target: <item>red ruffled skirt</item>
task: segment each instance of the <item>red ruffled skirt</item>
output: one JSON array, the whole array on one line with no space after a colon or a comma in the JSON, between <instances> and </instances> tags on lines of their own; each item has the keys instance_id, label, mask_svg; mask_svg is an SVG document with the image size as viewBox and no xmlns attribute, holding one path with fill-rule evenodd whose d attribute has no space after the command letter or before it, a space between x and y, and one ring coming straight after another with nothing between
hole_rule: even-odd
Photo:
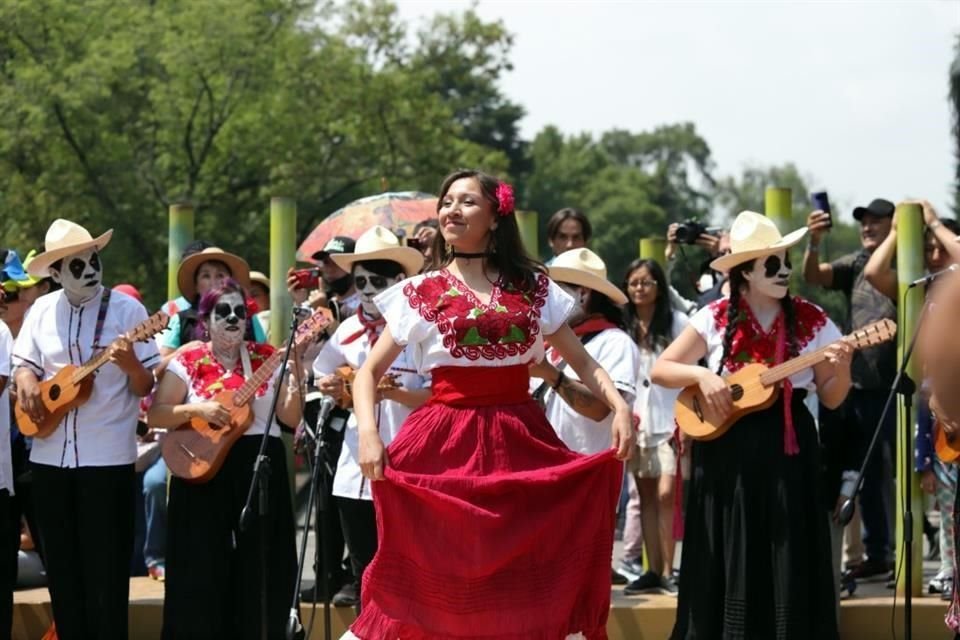
<instances>
[{"instance_id":1,"label":"red ruffled skirt","mask_svg":"<svg viewBox=\"0 0 960 640\"><path fill-rule=\"evenodd\" d=\"M373 485L380 547L362 579L362 613L350 629L362 640L560 640L581 631L588 640L605 639L610 600L610 567L616 506L621 486L622 466L611 451L587 457L571 451L563 444L529 395L527 367L449 367L434 369L432 401L412 413L387 451L386 480Z\"/></svg>"}]
</instances>

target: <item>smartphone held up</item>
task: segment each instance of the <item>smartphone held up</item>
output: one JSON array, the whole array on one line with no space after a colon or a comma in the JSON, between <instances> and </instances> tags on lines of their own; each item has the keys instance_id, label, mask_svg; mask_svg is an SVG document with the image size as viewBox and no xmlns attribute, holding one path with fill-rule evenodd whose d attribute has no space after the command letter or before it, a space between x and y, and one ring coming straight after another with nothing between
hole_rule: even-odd
<instances>
[{"instance_id":1,"label":"smartphone held up","mask_svg":"<svg viewBox=\"0 0 960 640\"><path fill-rule=\"evenodd\" d=\"M832 229L832 213L828 196L827 191L820 191L816 192L812 192L810 195L811 202L814 209L822 211L827 214L827 227Z\"/></svg>"}]
</instances>

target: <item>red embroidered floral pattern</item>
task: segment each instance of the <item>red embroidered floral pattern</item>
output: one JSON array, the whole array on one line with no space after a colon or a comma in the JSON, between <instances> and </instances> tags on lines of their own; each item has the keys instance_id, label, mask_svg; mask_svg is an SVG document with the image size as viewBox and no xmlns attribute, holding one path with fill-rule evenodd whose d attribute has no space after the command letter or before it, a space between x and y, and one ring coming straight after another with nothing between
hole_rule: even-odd
<instances>
[{"instance_id":1,"label":"red embroidered floral pattern","mask_svg":"<svg viewBox=\"0 0 960 640\"><path fill-rule=\"evenodd\" d=\"M417 309L423 319L436 324L442 335L443 344L453 357L464 357L470 360L494 360L523 354L531 347L540 331L538 319L547 297L549 281L543 274L538 277L536 289L532 292L522 292L511 287L502 288L499 283L495 284L489 304L481 303L470 290L445 269L427 277L415 286L411 281L403 289L411 307Z\"/></svg>"},{"instance_id":2,"label":"red embroidered floral pattern","mask_svg":"<svg viewBox=\"0 0 960 640\"><path fill-rule=\"evenodd\" d=\"M751 363L758 362L771 367L776 364L777 334L783 315L778 316L768 332L763 331L746 302L741 299L737 322L738 326L733 336L730 354L725 364L727 371L734 372ZM801 350L812 341L820 329L825 326L827 317L824 311L814 304L794 296L793 301L795 320L795 337L797 349ZM729 300L723 299L711 305L715 325L722 334L726 331Z\"/></svg>"},{"instance_id":3,"label":"red embroidered floral pattern","mask_svg":"<svg viewBox=\"0 0 960 640\"><path fill-rule=\"evenodd\" d=\"M203 345L183 352L177 358L189 375L192 387L198 396L208 399L225 390L235 390L241 387L245 381L242 362L238 362L234 370L228 373L212 354L209 342ZM252 372L256 371L276 350L270 345L249 342L245 343L249 353ZM268 383L264 383L256 392L257 397L263 396L268 391Z\"/></svg>"}]
</instances>

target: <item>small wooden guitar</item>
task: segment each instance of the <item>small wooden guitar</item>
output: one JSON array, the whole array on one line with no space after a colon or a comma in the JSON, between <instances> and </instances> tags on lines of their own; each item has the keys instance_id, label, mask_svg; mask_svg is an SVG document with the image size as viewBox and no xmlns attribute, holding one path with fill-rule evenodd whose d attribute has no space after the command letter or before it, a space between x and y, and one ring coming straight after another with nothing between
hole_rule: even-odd
<instances>
[{"instance_id":1,"label":"small wooden guitar","mask_svg":"<svg viewBox=\"0 0 960 640\"><path fill-rule=\"evenodd\" d=\"M934 423L932 430L935 450L937 456L943 463L957 463L960 459L960 435L947 436L939 420Z\"/></svg>"},{"instance_id":2,"label":"small wooden guitar","mask_svg":"<svg viewBox=\"0 0 960 640\"><path fill-rule=\"evenodd\" d=\"M25 413L18 401L15 406L15 413L18 427L23 434L30 437L45 438L51 436L68 412L86 403L92 393L96 372L109 361L119 338L82 365L66 365L53 377L39 384L41 399L47 413L41 421L35 422ZM125 336L132 342L145 342L164 329L169 321L169 316L161 311L148 318Z\"/></svg>"},{"instance_id":3,"label":"small wooden guitar","mask_svg":"<svg viewBox=\"0 0 960 640\"><path fill-rule=\"evenodd\" d=\"M750 364L725 378L733 398L733 410L727 418L720 423L708 415L708 406L697 385L691 385L681 392L675 404L675 415L678 426L686 434L695 440L711 440L721 436L744 415L768 408L776 401L780 382L801 371L813 366L826 359L827 346L811 353L799 356L772 368L759 363ZM871 324L841 339L856 349L862 349L891 340L896 335L896 325L892 320L886 319Z\"/></svg>"},{"instance_id":4,"label":"small wooden guitar","mask_svg":"<svg viewBox=\"0 0 960 640\"><path fill-rule=\"evenodd\" d=\"M251 404L256 396L256 392L272 375L281 364L285 354L285 350L276 350L237 390L224 390L212 398L228 410L231 417L228 425L211 424L202 418L196 417L166 434L162 441L162 455L172 475L191 482L200 483L209 481L220 469L234 443L245 434L255 418ZM320 308L298 326L295 344L299 347L310 342L333 321L328 309Z\"/></svg>"},{"instance_id":5,"label":"small wooden guitar","mask_svg":"<svg viewBox=\"0 0 960 640\"><path fill-rule=\"evenodd\" d=\"M343 384L343 390L337 404L340 408L347 409L352 409L353 405L353 384L357 370L349 366L342 366L337 369L334 374L337 378L341 379ZM395 375L387 374L380 380L378 387L378 391L382 391L395 389L399 387L397 380Z\"/></svg>"}]
</instances>

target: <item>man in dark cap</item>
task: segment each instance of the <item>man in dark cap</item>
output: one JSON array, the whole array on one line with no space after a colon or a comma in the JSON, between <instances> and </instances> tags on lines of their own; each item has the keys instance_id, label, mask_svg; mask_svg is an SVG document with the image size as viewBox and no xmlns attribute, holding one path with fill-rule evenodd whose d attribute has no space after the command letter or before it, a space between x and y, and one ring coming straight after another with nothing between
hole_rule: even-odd
<instances>
[{"instance_id":1,"label":"man in dark cap","mask_svg":"<svg viewBox=\"0 0 960 640\"><path fill-rule=\"evenodd\" d=\"M809 241L804 255L803 272L807 282L843 292L848 306L847 331L853 330L885 318L896 320L896 304L867 281L864 270L870 256L890 232L895 207L890 201L877 197L869 205L856 207L852 215L860 224L861 249L830 262L821 262L819 256L820 241L831 227L830 214L820 211L811 212L808 217ZM874 453L866 469L860 499L866 559L850 569L854 578L886 576L892 568L891 528L893 503L892 475L885 462L893 459L895 448L895 413L889 412L882 427L880 446ZM892 342L855 353L851 369L853 387L844 406L846 415L843 421L851 428L858 428L857 445L861 453L865 453L879 418L896 371L896 344Z\"/></svg>"},{"instance_id":2,"label":"man in dark cap","mask_svg":"<svg viewBox=\"0 0 960 640\"><path fill-rule=\"evenodd\" d=\"M294 302L299 305L309 303L312 307L329 306L336 309L335 315L338 320L351 316L355 313L360 304L360 296L354 285L352 275L341 268L329 257L334 254L352 254L355 249L355 240L345 236L337 236L330 239L322 249L311 256L319 265L320 277L322 281L322 288L314 295L294 276L292 268L288 273L287 282L288 289Z\"/></svg>"}]
</instances>

